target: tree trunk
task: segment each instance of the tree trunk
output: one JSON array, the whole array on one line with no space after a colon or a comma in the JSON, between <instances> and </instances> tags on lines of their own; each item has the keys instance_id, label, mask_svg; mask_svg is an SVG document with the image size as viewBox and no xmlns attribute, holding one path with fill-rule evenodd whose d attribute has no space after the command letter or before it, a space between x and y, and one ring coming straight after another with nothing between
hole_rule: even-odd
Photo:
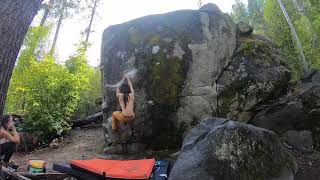
<instances>
[{"instance_id":1,"label":"tree trunk","mask_svg":"<svg viewBox=\"0 0 320 180\"><path fill-rule=\"evenodd\" d=\"M62 5L61 7L59 19L58 21L56 30L53 42L51 48L50 53L53 54L54 52L54 51L58 37L58 36L62 22L62 21L64 17L65 10L67 5L67 0L64 0Z\"/></svg>"},{"instance_id":2,"label":"tree trunk","mask_svg":"<svg viewBox=\"0 0 320 180\"><path fill-rule=\"evenodd\" d=\"M72 123L72 127L79 127L87 125L93 123L98 123L103 121L103 112L101 111L99 112L98 112L94 114L81 119L70 121Z\"/></svg>"},{"instance_id":3,"label":"tree trunk","mask_svg":"<svg viewBox=\"0 0 320 180\"><path fill-rule=\"evenodd\" d=\"M8 88L13 69L20 49L27 31L43 0L0 0L0 114L2 114L4 107Z\"/></svg>"},{"instance_id":4,"label":"tree trunk","mask_svg":"<svg viewBox=\"0 0 320 180\"><path fill-rule=\"evenodd\" d=\"M203 4L202 1L203 0L198 0L198 4L199 8L201 8Z\"/></svg>"},{"instance_id":5,"label":"tree trunk","mask_svg":"<svg viewBox=\"0 0 320 180\"><path fill-rule=\"evenodd\" d=\"M303 50L300 39L299 38L293 24L283 3L282 0L278 0L278 3L283 13L288 24L290 28L294 38L298 47L297 47L300 54L301 58L304 68L304 73L308 72L309 68L309 66L305 58L305 56L303 52Z\"/></svg>"},{"instance_id":6,"label":"tree trunk","mask_svg":"<svg viewBox=\"0 0 320 180\"><path fill-rule=\"evenodd\" d=\"M265 33L266 36L268 33L268 27L264 19L263 12L262 14L261 10L259 10L259 16L260 16L263 29L263 30Z\"/></svg>"},{"instance_id":7,"label":"tree trunk","mask_svg":"<svg viewBox=\"0 0 320 180\"><path fill-rule=\"evenodd\" d=\"M86 45L88 44L89 36L91 32L91 28L94 16L96 11L96 7L98 2L98 0L95 0L94 5L92 11L92 13L89 25L87 30L86 41L85 39Z\"/></svg>"},{"instance_id":8,"label":"tree trunk","mask_svg":"<svg viewBox=\"0 0 320 180\"><path fill-rule=\"evenodd\" d=\"M6 177L10 177L10 179L15 180L32 180L20 174L8 169L8 168L2 166L1 169L2 167L1 171L2 169L3 173Z\"/></svg>"},{"instance_id":9,"label":"tree trunk","mask_svg":"<svg viewBox=\"0 0 320 180\"><path fill-rule=\"evenodd\" d=\"M268 27L265 21L264 16L263 9L264 5L262 0L261 0L257 2L259 2L259 9L258 13L259 11L259 16L261 21L263 30L265 33L266 36L268 33Z\"/></svg>"},{"instance_id":10,"label":"tree trunk","mask_svg":"<svg viewBox=\"0 0 320 180\"><path fill-rule=\"evenodd\" d=\"M67 179L72 176L71 175L64 173L35 173L21 172L16 173L31 179L34 180L58 180Z\"/></svg>"},{"instance_id":11,"label":"tree trunk","mask_svg":"<svg viewBox=\"0 0 320 180\"><path fill-rule=\"evenodd\" d=\"M54 4L54 0L50 0L45 9L45 11L40 23L40 26L43 26L46 21L49 14L52 9L52 8Z\"/></svg>"}]
</instances>

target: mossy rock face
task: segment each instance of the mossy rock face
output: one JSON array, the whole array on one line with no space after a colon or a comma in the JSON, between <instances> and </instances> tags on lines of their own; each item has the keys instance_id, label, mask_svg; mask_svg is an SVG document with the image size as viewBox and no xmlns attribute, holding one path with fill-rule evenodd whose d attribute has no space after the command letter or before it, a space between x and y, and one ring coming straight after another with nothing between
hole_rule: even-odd
<instances>
[{"instance_id":1,"label":"mossy rock face","mask_svg":"<svg viewBox=\"0 0 320 180\"><path fill-rule=\"evenodd\" d=\"M314 70L302 78L299 86L295 87L292 91L292 93L284 97L279 101L268 106L262 109L254 118L252 122L254 125L272 130L279 134L283 134L291 130L298 130L296 131L307 130L313 132L313 147L318 150L320 149L320 137L319 133L320 125L320 71L318 70Z\"/></svg>"},{"instance_id":2,"label":"mossy rock face","mask_svg":"<svg viewBox=\"0 0 320 180\"><path fill-rule=\"evenodd\" d=\"M137 70L133 80L136 97L135 109L136 117L132 125L132 136L128 143L142 142L153 148L175 148L181 146L182 135L201 118L211 116L215 110L215 100L211 98L215 96L215 91L212 85L218 77L222 70L231 58L236 46L236 27L230 18L219 10L216 5L210 4L199 10L187 10L177 11L161 15L148 16L125 23L107 28L103 35L101 61L103 67L104 95L104 120L117 108L117 101L115 97L115 89L108 86L117 83L121 78L123 71ZM202 102L203 106L199 106L198 102ZM107 143L111 142L106 138ZM107 137L109 132L106 131ZM188 103L190 101L195 103Z\"/></svg>"},{"instance_id":3,"label":"mossy rock face","mask_svg":"<svg viewBox=\"0 0 320 180\"><path fill-rule=\"evenodd\" d=\"M255 35L240 37L238 40L238 45L232 61L221 75L217 83L220 85L218 99L218 106L217 110L218 116L236 119L243 122L248 122L253 119L254 116L258 110L257 109L260 105L269 104L274 100L275 100L287 93L290 83L291 76L290 72L287 68L284 57L282 56L282 52L270 41L262 37Z\"/></svg>"},{"instance_id":4,"label":"mossy rock face","mask_svg":"<svg viewBox=\"0 0 320 180\"><path fill-rule=\"evenodd\" d=\"M179 57L174 55L174 49L178 46L186 47L186 44L182 44L185 42L180 42L173 40L170 42L163 42L151 49L158 49L149 54L145 54L145 58L138 60L135 65L140 69L138 82L138 86L143 87L146 94L146 98L149 103L147 110L149 112L142 111L141 114L149 114L150 119L146 120L152 123L150 128L153 131L151 137L145 137L142 141L150 145L153 149L172 148L176 148L177 144L181 144L181 138L182 132L178 128L174 127L172 118L179 106L179 97L187 72L185 71L190 63L190 59L187 52L189 50L183 51L183 56Z\"/></svg>"},{"instance_id":5,"label":"mossy rock face","mask_svg":"<svg viewBox=\"0 0 320 180\"><path fill-rule=\"evenodd\" d=\"M189 132L184 139L180 154L171 172L169 179L176 180L186 180L201 179L205 180L214 179L261 180L282 179L293 180L297 169L296 162L287 149L283 147L275 133L265 129L220 118L207 118Z\"/></svg>"}]
</instances>

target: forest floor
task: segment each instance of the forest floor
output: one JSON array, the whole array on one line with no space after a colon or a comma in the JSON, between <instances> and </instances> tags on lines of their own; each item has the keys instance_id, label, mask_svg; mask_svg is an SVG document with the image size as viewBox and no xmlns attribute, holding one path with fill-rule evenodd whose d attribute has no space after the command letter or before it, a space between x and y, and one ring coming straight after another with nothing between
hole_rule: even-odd
<instances>
[{"instance_id":1,"label":"forest floor","mask_svg":"<svg viewBox=\"0 0 320 180\"><path fill-rule=\"evenodd\" d=\"M53 147L49 146L40 150L33 151L28 153L23 153L21 152L15 153L11 160L15 163L19 165L18 172L26 172L28 165L28 160L45 160L47 163L47 172L53 172L52 167L53 163L61 163L68 162L75 159L89 159L97 157L99 158L116 159L142 159L148 157L154 157L157 159L165 159L171 161L171 163L175 163L176 157L171 157L171 155L179 150L150 151L142 152L141 154L117 155L113 155L103 154L104 136L103 129L101 125L97 124L78 129L74 129L68 134L62 139L64 140L59 141L57 146Z\"/></svg>"},{"instance_id":2,"label":"forest floor","mask_svg":"<svg viewBox=\"0 0 320 180\"><path fill-rule=\"evenodd\" d=\"M295 177L295 180L320 180L320 152L315 151L313 152L292 152L296 160L298 167L298 171Z\"/></svg>"},{"instance_id":3,"label":"forest floor","mask_svg":"<svg viewBox=\"0 0 320 180\"><path fill-rule=\"evenodd\" d=\"M115 159L132 159L143 158L147 156L152 156L158 159L165 159L169 160L173 163L176 161L175 157L171 157L169 156L178 150L166 151L149 152L138 155L123 155L119 156L115 155L110 155L102 154L104 142L104 138L103 131L101 125L94 125L85 128L73 130L60 141L57 146L53 147L49 147L39 150L28 153L16 153L12 159L15 163L20 165L18 171L27 171L27 166L28 160L33 159L38 159L47 161L48 165L47 166L49 172L53 172L52 167L53 163L60 162L68 162L73 159L88 159L96 157L110 158ZM298 166L298 172L295 177L295 180L320 180L320 152L309 152L291 151L295 158L297 162Z\"/></svg>"},{"instance_id":4,"label":"forest floor","mask_svg":"<svg viewBox=\"0 0 320 180\"><path fill-rule=\"evenodd\" d=\"M52 167L53 163L60 162L68 162L74 159L87 159L96 157L100 156L100 152L102 152L104 143L104 136L102 126L101 128L101 124L99 127L95 126L79 129L71 130L71 132L65 136L63 140L59 141L56 146L52 147L49 146L43 149L34 151L27 153L16 153L11 160L20 165L18 171L27 171L28 160L34 159L39 160L43 160L47 161L47 167L49 172L52 171Z\"/></svg>"}]
</instances>

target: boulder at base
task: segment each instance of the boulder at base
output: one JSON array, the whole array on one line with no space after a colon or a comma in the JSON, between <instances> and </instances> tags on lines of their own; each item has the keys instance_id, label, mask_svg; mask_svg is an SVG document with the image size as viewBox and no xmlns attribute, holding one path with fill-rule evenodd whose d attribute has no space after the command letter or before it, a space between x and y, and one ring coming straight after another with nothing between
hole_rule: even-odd
<instances>
[{"instance_id":1,"label":"boulder at base","mask_svg":"<svg viewBox=\"0 0 320 180\"><path fill-rule=\"evenodd\" d=\"M104 133L105 139L108 143L104 149L104 152L110 154L110 153L115 154L132 153L136 153L146 148L146 145L142 143L135 142L129 143L125 143L128 142L132 135L132 131L130 125L130 123L126 124L121 122L119 122L119 127L117 131L112 130L111 126L112 120L110 116L102 125L104 129Z\"/></svg>"},{"instance_id":2,"label":"boulder at base","mask_svg":"<svg viewBox=\"0 0 320 180\"><path fill-rule=\"evenodd\" d=\"M273 131L279 134L286 134L287 131L294 130L300 131L304 130L311 131L312 133L315 148L320 148L320 120L320 70L314 70L304 76L301 80L300 85L294 88L293 92L272 105L266 106L261 107L262 110L255 116L252 122L256 126L262 127ZM291 138L291 140L296 140L296 142L291 141L291 145L295 146L299 144L303 146L308 147L308 145L301 144L299 138ZM310 142L310 135L308 139Z\"/></svg>"},{"instance_id":3,"label":"boulder at base","mask_svg":"<svg viewBox=\"0 0 320 180\"><path fill-rule=\"evenodd\" d=\"M297 169L296 162L289 152L284 148L278 139L277 135L273 132L268 130L245 124L220 118L209 118L204 120L194 128L190 130L184 139L180 154L170 174L170 180L220 180L224 179L233 180L254 180L258 179L265 180L293 180Z\"/></svg>"}]
</instances>

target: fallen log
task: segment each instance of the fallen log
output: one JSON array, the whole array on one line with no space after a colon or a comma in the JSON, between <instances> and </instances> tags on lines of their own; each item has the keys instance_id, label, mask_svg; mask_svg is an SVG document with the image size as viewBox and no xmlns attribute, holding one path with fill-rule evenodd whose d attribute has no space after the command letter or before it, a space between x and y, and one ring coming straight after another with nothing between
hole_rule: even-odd
<instances>
[{"instance_id":1,"label":"fallen log","mask_svg":"<svg viewBox=\"0 0 320 180\"><path fill-rule=\"evenodd\" d=\"M10 179L15 180L31 180L31 179L20 174L10 170L7 168L2 166L2 171L5 177L10 177ZM1 180L1 176L0 178Z\"/></svg>"},{"instance_id":2,"label":"fallen log","mask_svg":"<svg viewBox=\"0 0 320 180\"><path fill-rule=\"evenodd\" d=\"M93 123L97 123L102 122L103 118L103 112L101 111L99 112L94 114L81 119L69 121L72 123L72 127L74 128L75 127L80 127Z\"/></svg>"},{"instance_id":3,"label":"fallen log","mask_svg":"<svg viewBox=\"0 0 320 180\"><path fill-rule=\"evenodd\" d=\"M33 173L23 172L19 172L19 174L24 176L33 180L62 180L65 178L69 177L71 176L65 173Z\"/></svg>"}]
</instances>

